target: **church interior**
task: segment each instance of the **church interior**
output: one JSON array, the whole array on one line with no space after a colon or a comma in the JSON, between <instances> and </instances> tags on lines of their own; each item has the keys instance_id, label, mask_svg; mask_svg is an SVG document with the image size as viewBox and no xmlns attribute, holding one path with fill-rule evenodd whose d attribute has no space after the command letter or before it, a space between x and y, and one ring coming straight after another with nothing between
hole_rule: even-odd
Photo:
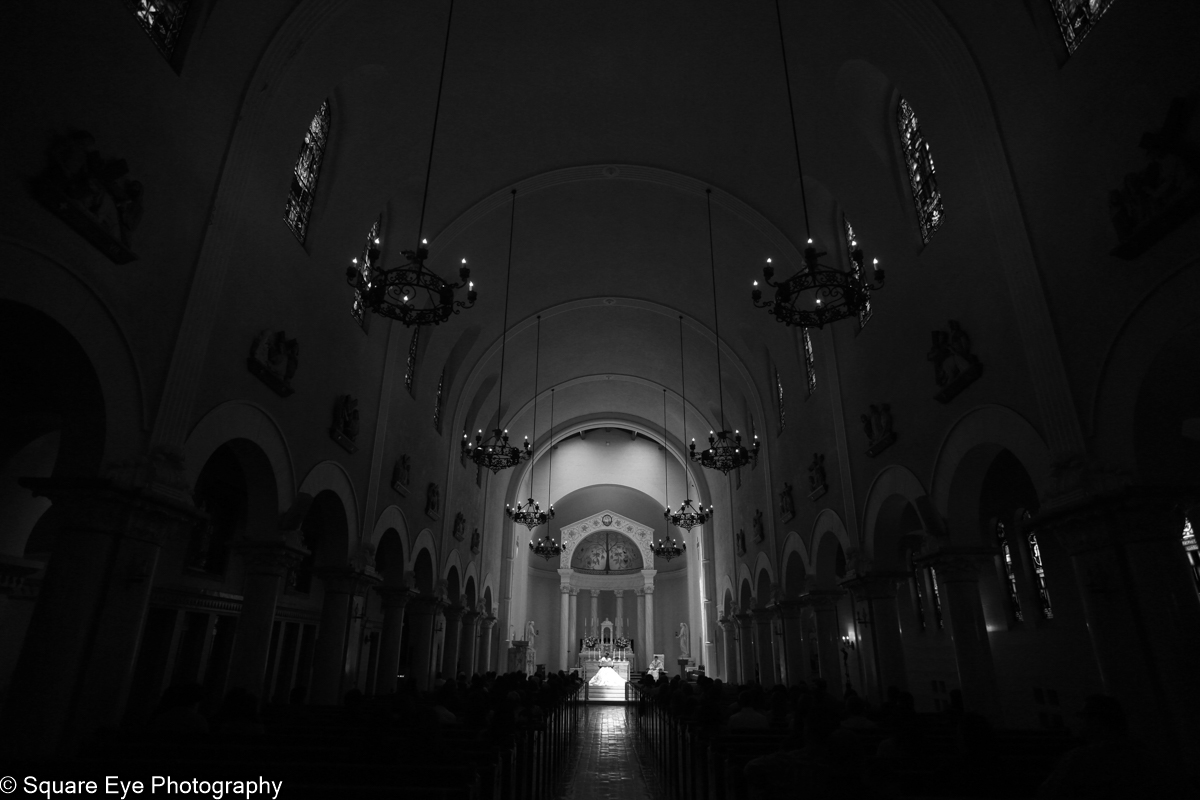
<instances>
[{"instance_id":1,"label":"church interior","mask_svg":"<svg viewBox=\"0 0 1200 800\"><path fill-rule=\"evenodd\" d=\"M1200 5L1186 0L778 0L584 4L387 0L54 0L0 9L7 90L0 299L0 761L76 758L104 732L136 738L186 688L190 713L218 721L236 695L271 729L292 706L317 714L440 697L457 685L465 698L517 680L521 697L546 697L546 763L529 797L557 797L598 697L624 703L637 758L664 780L644 796L707 797L675 762L672 691L767 709L769 696L821 698L883 724L900 703L919 720L977 719L1006 742L1067 742L1103 706L1165 769L1195 778L1200 731L1200 558L1191 525L1200 517L1200 93ZM453 780L430 751L427 780Z\"/></svg>"}]
</instances>

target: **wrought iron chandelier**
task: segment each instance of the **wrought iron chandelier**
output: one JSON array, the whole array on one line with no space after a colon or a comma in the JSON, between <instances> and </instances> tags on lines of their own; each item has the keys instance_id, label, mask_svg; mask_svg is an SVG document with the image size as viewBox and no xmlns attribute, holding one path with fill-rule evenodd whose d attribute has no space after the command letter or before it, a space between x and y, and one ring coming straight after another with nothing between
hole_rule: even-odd
<instances>
[{"instance_id":1,"label":"wrought iron chandelier","mask_svg":"<svg viewBox=\"0 0 1200 800\"><path fill-rule=\"evenodd\" d=\"M686 542L677 542L674 538L667 540L660 538L657 542L653 543L650 548L653 554L657 557L669 561L676 557L682 556L686 550Z\"/></svg>"},{"instance_id":2,"label":"wrought iron chandelier","mask_svg":"<svg viewBox=\"0 0 1200 800\"><path fill-rule=\"evenodd\" d=\"M684 472L685 494L685 500L675 512L671 511L669 501L664 516L674 525L686 531L690 531L694 527L704 524L711 518L714 510L712 506L706 508L701 502L698 508L694 506L690 498L690 480L685 466ZM683 425L683 441L687 441L686 428L686 387L684 365L683 334L683 318L681 314L679 318L680 334L681 369L681 390ZM664 438L666 430L666 392L664 388ZM666 465L666 454L664 445L664 461Z\"/></svg>"},{"instance_id":3,"label":"wrought iron chandelier","mask_svg":"<svg viewBox=\"0 0 1200 800\"><path fill-rule=\"evenodd\" d=\"M763 271L765 285L775 288L774 298L765 301L755 280L751 299L756 307L769 309L776 320L790 326L821 329L825 324L848 318L857 318L868 303L871 290L883 289L885 272L878 267L878 259L874 259L872 280L868 281L863 268L863 254L856 241L851 241L849 254L850 268L846 270L820 263L820 259L829 253L815 249L811 235L795 114L789 76L780 7L776 0L776 8L784 70L807 240L801 269L791 277L778 282L774 281L774 268L769 257Z\"/></svg>"},{"instance_id":4,"label":"wrought iron chandelier","mask_svg":"<svg viewBox=\"0 0 1200 800\"><path fill-rule=\"evenodd\" d=\"M444 80L453 11L453 0L451 0L445 39L421 211L417 234L418 246L413 250L402 250L401 254L406 260L405 264L385 269L381 264L377 240L369 250L360 265L356 259L346 271L347 282L359 292L365 307L373 312L402 322L405 326L438 324L474 305L477 298L466 259L462 259L458 283L448 282L426 267L425 262L429 256L426 239L422 237L437 127ZM465 301L456 299L456 291L467 288Z\"/></svg>"},{"instance_id":5,"label":"wrought iron chandelier","mask_svg":"<svg viewBox=\"0 0 1200 800\"><path fill-rule=\"evenodd\" d=\"M530 467L530 497L524 502L506 506L505 512L513 522L524 525L531 531L553 517L555 513L551 502L548 511L542 511L532 495L533 467ZM533 427L533 437L536 442L536 428L540 350L540 325L541 315L537 315L537 331L535 351L535 385ZM552 470L552 449L551 451L551 472ZM553 429L553 418L552 416L551 433Z\"/></svg>"},{"instance_id":6,"label":"wrought iron chandelier","mask_svg":"<svg viewBox=\"0 0 1200 800\"><path fill-rule=\"evenodd\" d=\"M750 448L743 446L740 432L723 429L717 432L709 431L709 448L697 454L694 438L689 445L689 457L705 468L718 470L725 474L734 469L745 465L756 459L760 446L756 434ZM725 426L723 404L723 388L721 370L719 325L714 248L713 243L711 205L711 189L706 189L710 254L714 303L714 331L716 339L717 366L720 403L720 425Z\"/></svg>"},{"instance_id":7,"label":"wrought iron chandelier","mask_svg":"<svg viewBox=\"0 0 1200 800\"><path fill-rule=\"evenodd\" d=\"M531 539L529 543L530 550L533 554L549 560L562 554L565 548L562 544L554 541L547 531L541 538L536 540ZM554 389L551 389L551 421L550 434L548 440L549 453L548 498L552 496L552 478L553 452L555 448L553 435L554 417ZM555 514L552 501L550 502L549 509L545 514L545 522L553 518Z\"/></svg>"},{"instance_id":8,"label":"wrought iron chandelier","mask_svg":"<svg viewBox=\"0 0 1200 800\"><path fill-rule=\"evenodd\" d=\"M516 190L513 188L510 216L510 232L509 237L504 312L501 345L501 362L498 394L497 427L493 429L492 436L485 440L481 428L472 442L468 434L464 432L461 448L463 454L476 464L497 473L501 470L515 466L531 457L532 453L528 437L526 437L523 448L510 445L508 431L500 426L507 332L507 323L509 292L511 277L513 232L515 223L515 202Z\"/></svg>"}]
</instances>

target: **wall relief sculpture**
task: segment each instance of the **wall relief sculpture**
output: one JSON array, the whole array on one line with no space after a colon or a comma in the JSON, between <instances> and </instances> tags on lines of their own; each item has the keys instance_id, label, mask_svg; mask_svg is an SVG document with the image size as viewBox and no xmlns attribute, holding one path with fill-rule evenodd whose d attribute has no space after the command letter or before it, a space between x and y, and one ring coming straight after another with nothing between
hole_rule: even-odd
<instances>
[{"instance_id":1,"label":"wall relief sculpture","mask_svg":"<svg viewBox=\"0 0 1200 800\"><path fill-rule=\"evenodd\" d=\"M810 488L809 499L815 501L827 493L827 478L825 466L825 454L814 452L812 461L808 467Z\"/></svg>"},{"instance_id":2,"label":"wall relief sculpture","mask_svg":"<svg viewBox=\"0 0 1200 800\"><path fill-rule=\"evenodd\" d=\"M464 515L460 512L456 512L453 525L452 534L457 541L463 541L465 537L466 520Z\"/></svg>"},{"instance_id":3,"label":"wall relief sculpture","mask_svg":"<svg viewBox=\"0 0 1200 800\"><path fill-rule=\"evenodd\" d=\"M780 493L780 510L781 518L784 523L790 522L795 516L795 504L793 491L793 487L785 481L783 490Z\"/></svg>"},{"instance_id":4,"label":"wall relief sculpture","mask_svg":"<svg viewBox=\"0 0 1200 800\"><path fill-rule=\"evenodd\" d=\"M425 509L425 513L432 518L436 519L440 518L440 491L436 483L430 483L427 488Z\"/></svg>"},{"instance_id":5,"label":"wall relief sculpture","mask_svg":"<svg viewBox=\"0 0 1200 800\"><path fill-rule=\"evenodd\" d=\"M940 389L934 398L939 402L947 403L959 394L968 386L980 377L982 370L982 364L972 352L970 338L957 321L949 320L947 330L932 331L932 345L927 355L927 360L933 364L935 381Z\"/></svg>"},{"instance_id":6,"label":"wall relief sculpture","mask_svg":"<svg viewBox=\"0 0 1200 800\"><path fill-rule=\"evenodd\" d=\"M765 527L762 510L756 509L752 521L752 525L754 533L754 539L756 543L760 543L764 541L765 537Z\"/></svg>"},{"instance_id":7,"label":"wall relief sculpture","mask_svg":"<svg viewBox=\"0 0 1200 800\"><path fill-rule=\"evenodd\" d=\"M356 440L360 427L358 404L358 400L350 395L340 395L335 402L331 426L329 430L330 437L349 453L357 452Z\"/></svg>"},{"instance_id":8,"label":"wall relief sculpture","mask_svg":"<svg viewBox=\"0 0 1200 800\"><path fill-rule=\"evenodd\" d=\"M394 490L402 496L407 496L409 492L409 487L411 476L411 461L410 456L406 454L402 454L393 466L391 485Z\"/></svg>"},{"instance_id":9,"label":"wall relief sculpture","mask_svg":"<svg viewBox=\"0 0 1200 800\"><path fill-rule=\"evenodd\" d=\"M736 539L736 547L737 555L742 556L746 555L747 551L746 537L745 534L744 529L739 529Z\"/></svg>"},{"instance_id":10,"label":"wall relief sculpture","mask_svg":"<svg viewBox=\"0 0 1200 800\"><path fill-rule=\"evenodd\" d=\"M42 175L33 182L34 193L39 201L115 263L124 265L137 259L131 248L131 234L141 221L143 210L143 187L141 183L128 177L128 164L122 159L106 159L97 151L92 134L77 129L55 139L49 149L47 166Z\"/></svg>"},{"instance_id":11,"label":"wall relief sculpture","mask_svg":"<svg viewBox=\"0 0 1200 800\"><path fill-rule=\"evenodd\" d=\"M1144 132L1139 143L1149 161L1141 170L1127 174L1120 186L1110 191L1109 198L1110 216L1120 242L1111 254L1126 259L1134 259L1200 209L1200 121L1195 113L1200 101L1200 96L1193 95L1172 100L1161 130Z\"/></svg>"},{"instance_id":12,"label":"wall relief sculpture","mask_svg":"<svg viewBox=\"0 0 1200 800\"><path fill-rule=\"evenodd\" d=\"M284 331L273 331L264 329L254 338L247 361L248 370L281 397L287 397L295 392L290 383L298 367L298 343L296 339L287 339Z\"/></svg>"},{"instance_id":13,"label":"wall relief sculpture","mask_svg":"<svg viewBox=\"0 0 1200 800\"><path fill-rule=\"evenodd\" d=\"M479 554L481 547L481 535L478 527L475 527L471 536L470 551L474 554Z\"/></svg>"},{"instance_id":14,"label":"wall relief sculpture","mask_svg":"<svg viewBox=\"0 0 1200 800\"><path fill-rule=\"evenodd\" d=\"M871 458L880 454L896 440L896 435L893 430L893 422L889 404L873 404L869 406L869 414L861 414L860 418L869 446L866 452Z\"/></svg>"}]
</instances>

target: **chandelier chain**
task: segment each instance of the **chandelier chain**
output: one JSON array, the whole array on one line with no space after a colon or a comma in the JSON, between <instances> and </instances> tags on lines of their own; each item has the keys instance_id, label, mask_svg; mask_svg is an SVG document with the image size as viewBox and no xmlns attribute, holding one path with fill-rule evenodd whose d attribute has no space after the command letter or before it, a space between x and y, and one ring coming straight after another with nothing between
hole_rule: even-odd
<instances>
[{"instance_id":1,"label":"chandelier chain","mask_svg":"<svg viewBox=\"0 0 1200 800\"><path fill-rule=\"evenodd\" d=\"M507 321L511 291L511 275L513 240L515 225L515 198L518 191L514 188L511 192L512 200L510 211L510 228L508 246L505 299L502 329L501 352L501 364L498 389L498 407L496 425L498 429L503 429L501 422L502 399L507 333Z\"/></svg>"},{"instance_id":2,"label":"chandelier chain","mask_svg":"<svg viewBox=\"0 0 1200 800\"><path fill-rule=\"evenodd\" d=\"M776 0L776 8L781 51L784 70L785 83L789 106L789 117L792 126L793 138L802 202L806 239L811 238L811 234L802 167L793 97L790 82L780 3Z\"/></svg>"},{"instance_id":3,"label":"chandelier chain","mask_svg":"<svg viewBox=\"0 0 1200 800\"><path fill-rule=\"evenodd\" d=\"M417 249L421 247L423 228L426 210L433 155L444 82L454 5L454 0L450 0L442 62L439 76L439 80L430 145L429 156L427 160L427 169L417 236Z\"/></svg>"},{"instance_id":4,"label":"chandelier chain","mask_svg":"<svg viewBox=\"0 0 1200 800\"><path fill-rule=\"evenodd\" d=\"M711 188L707 188L706 193L706 200L708 224L708 234L710 249L710 262L714 302L714 331L716 339L716 348L718 375L720 417L720 430L726 430L723 403L723 388L721 368L718 301L715 266L715 253L713 241L713 234L711 208Z\"/></svg>"}]
</instances>

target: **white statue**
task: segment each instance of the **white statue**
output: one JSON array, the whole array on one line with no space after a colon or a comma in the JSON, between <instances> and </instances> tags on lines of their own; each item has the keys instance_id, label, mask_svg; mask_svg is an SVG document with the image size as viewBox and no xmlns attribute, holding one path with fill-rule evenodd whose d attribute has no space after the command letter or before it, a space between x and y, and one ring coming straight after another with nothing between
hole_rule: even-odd
<instances>
[{"instance_id":1,"label":"white statue","mask_svg":"<svg viewBox=\"0 0 1200 800\"><path fill-rule=\"evenodd\" d=\"M690 641L688 633L688 627L686 623L680 623L680 628L676 637L679 641L681 659L686 659L690 657Z\"/></svg>"},{"instance_id":2,"label":"white statue","mask_svg":"<svg viewBox=\"0 0 1200 800\"><path fill-rule=\"evenodd\" d=\"M528 642L531 649L533 648L534 642L537 632L534 621L531 620L527 622L526 631L526 639Z\"/></svg>"}]
</instances>

